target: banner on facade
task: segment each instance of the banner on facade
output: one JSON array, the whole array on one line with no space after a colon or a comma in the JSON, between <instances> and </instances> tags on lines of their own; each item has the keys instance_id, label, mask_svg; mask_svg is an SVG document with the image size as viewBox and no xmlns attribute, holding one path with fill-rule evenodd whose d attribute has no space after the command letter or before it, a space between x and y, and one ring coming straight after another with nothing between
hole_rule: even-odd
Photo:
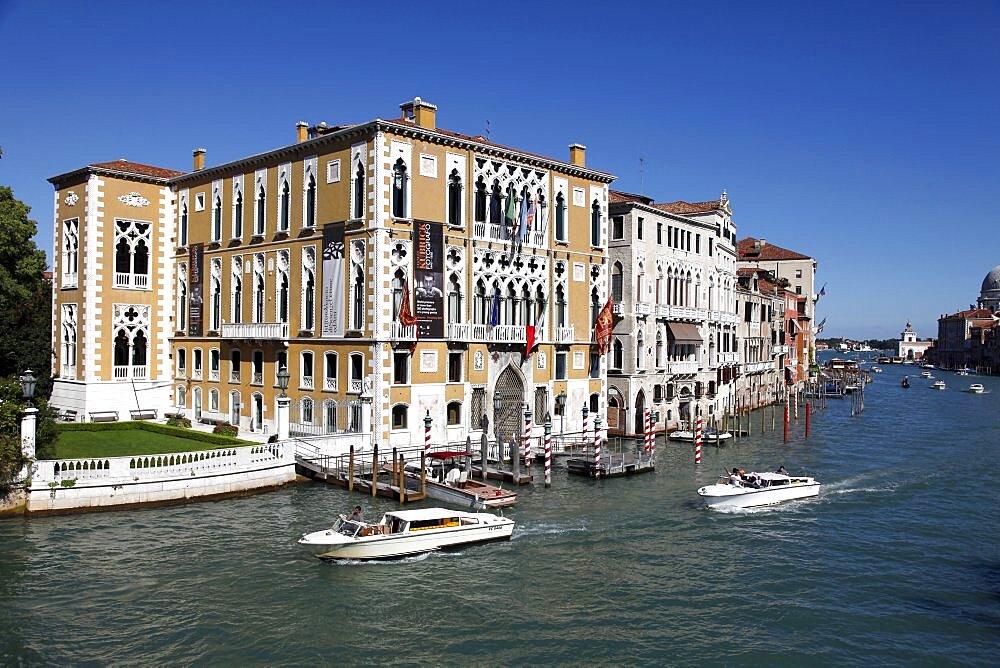
<instances>
[{"instance_id":1,"label":"banner on facade","mask_svg":"<svg viewBox=\"0 0 1000 668\"><path fill-rule=\"evenodd\" d=\"M443 224L434 222L414 220L414 313L418 319L417 330L419 338L443 338L444 330L443 258L444 254L443 237Z\"/></svg>"},{"instance_id":2,"label":"banner on facade","mask_svg":"<svg viewBox=\"0 0 1000 668\"><path fill-rule=\"evenodd\" d=\"M323 235L322 267L323 275L322 302L322 337L342 337L344 333L345 306L344 301L344 223L332 223L324 226Z\"/></svg>"},{"instance_id":3,"label":"banner on facade","mask_svg":"<svg viewBox=\"0 0 1000 668\"><path fill-rule=\"evenodd\" d=\"M189 319L188 336L203 336L203 279L204 243L195 243L190 245L188 282L190 287L189 306Z\"/></svg>"}]
</instances>

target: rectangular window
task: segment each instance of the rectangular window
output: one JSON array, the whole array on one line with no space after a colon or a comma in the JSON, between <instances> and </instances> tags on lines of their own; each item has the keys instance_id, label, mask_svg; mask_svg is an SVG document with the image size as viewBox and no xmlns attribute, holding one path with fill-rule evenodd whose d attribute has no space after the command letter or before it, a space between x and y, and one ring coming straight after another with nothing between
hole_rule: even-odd
<instances>
[{"instance_id":1,"label":"rectangular window","mask_svg":"<svg viewBox=\"0 0 1000 668\"><path fill-rule=\"evenodd\" d=\"M202 375L202 351L199 347L193 350L193 377L196 379L200 379Z\"/></svg>"},{"instance_id":2,"label":"rectangular window","mask_svg":"<svg viewBox=\"0 0 1000 668\"><path fill-rule=\"evenodd\" d=\"M795 278L802 278L802 270L800 269L796 269L795 272Z\"/></svg>"},{"instance_id":3,"label":"rectangular window","mask_svg":"<svg viewBox=\"0 0 1000 668\"><path fill-rule=\"evenodd\" d=\"M448 382L454 383L458 383L462 382L462 370L463 354L460 352L449 352L448 357Z\"/></svg>"},{"instance_id":4,"label":"rectangular window","mask_svg":"<svg viewBox=\"0 0 1000 668\"><path fill-rule=\"evenodd\" d=\"M301 353L301 375L300 386L311 390L314 386L313 353L306 351Z\"/></svg>"},{"instance_id":5,"label":"rectangular window","mask_svg":"<svg viewBox=\"0 0 1000 668\"><path fill-rule=\"evenodd\" d=\"M230 382L240 382L240 372L241 356L239 350L231 350L231 363Z\"/></svg>"},{"instance_id":6,"label":"rectangular window","mask_svg":"<svg viewBox=\"0 0 1000 668\"><path fill-rule=\"evenodd\" d=\"M710 257L713 256L713 239L709 237L708 242L708 254Z\"/></svg>"},{"instance_id":7,"label":"rectangular window","mask_svg":"<svg viewBox=\"0 0 1000 668\"><path fill-rule=\"evenodd\" d=\"M595 351L590 353L589 376L592 379L600 379L600 355Z\"/></svg>"},{"instance_id":8,"label":"rectangular window","mask_svg":"<svg viewBox=\"0 0 1000 668\"><path fill-rule=\"evenodd\" d=\"M662 238L663 232L663 223L659 221L657 222L656 243L661 246L663 242Z\"/></svg>"},{"instance_id":9,"label":"rectangular window","mask_svg":"<svg viewBox=\"0 0 1000 668\"><path fill-rule=\"evenodd\" d=\"M206 197L206 193L202 192L196 194L195 201L195 211L201 212L205 210Z\"/></svg>"},{"instance_id":10,"label":"rectangular window","mask_svg":"<svg viewBox=\"0 0 1000 668\"><path fill-rule=\"evenodd\" d=\"M211 349L210 352L210 369L209 367L210 380L217 381L219 380L221 357L219 349Z\"/></svg>"},{"instance_id":11,"label":"rectangular window","mask_svg":"<svg viewBox=\"0 0 1000 668\"><path fill-rule=\"evenodd\" d=\"M543 386L535 387L534 416L534 420L536 424L544 424L545 417L548 410L548 397L547 388Z\"/></svg>"},{"instance_id":12,"label":"rectangular window","mask_svg":"<svg viewBox=\"0 0 1000 668\"><path fill-rule=\"evenodd\" d=\"M696 254L700 254L701 250L701 235L696 233L695 238L695 252Z\"/></svg>"},{"instance_id":13,"label":"rectangular window","mask_svg":"<svg viewBox=\"0 0 1000 668\"><path fill-rule=\"evenodd\" d=\"M558 380L566 379L567 367L567 352L557 352L555 362L555 378Z\"/></svg>"},{"instance_id":14,"label":"rectangular window","mask_svg":"<svg viewBox=\"0 0 1000 668\"><path fill-rule=\"evenodd\" d=\"M328 161L326 167L326 182L329 183L339 182L341 179L341 164L339 159Z\"/></svg>"},{"instance_id":15,"label":"rectangular window","mask_svg":"<svg viewBox=\"0 0 1000 668\"><path fill-rule=\"evenodd\" d=\"M622 240L624 237L624 226L623 217L619 216L612 217L612 240Z\"/></svg>"},{"instance_id":16,"label":"rectangular window","mask_svg":"<svg viewBox=\"0 0 1000 668\"><path fill-rule=\"evenodd\" d=\"M469 413L470 423L470 428L476 430L481 429L481 422L482 418L485 414L485 400L486 392L485 388L479 387L472 389L471 406Z\"/></svg>"},{"instance_id":17,"label":"rectangular window","mask_svg":"<svg viewBox=\"0 0 1000 668\"><path fill-rule=\"evenodd\" d=\"M802 293L802 286L800 285L796 285L795 287L795 291L797 295L801 295Z\"/></svg>"},{"instance_id":18,"label":"rectangular window","mask_svg":"<svg viewBox=\"0 0 1000 668\"><path fill-rule=\"evenodd\" d=\"M643 237L644 219L641 217L637 217L637 238L642 241Z\"/></svg>"},{"instance_id":19,"label":"rectangular window","mask_svg":"<svg viewBox=\"0 0 1000 668\"><path fill-rule=\"evenodd\" d=\"M410 352L395 352L393 355L393 383L399 385L404 385L409 383Z\"/></svg>"}]
</instances>

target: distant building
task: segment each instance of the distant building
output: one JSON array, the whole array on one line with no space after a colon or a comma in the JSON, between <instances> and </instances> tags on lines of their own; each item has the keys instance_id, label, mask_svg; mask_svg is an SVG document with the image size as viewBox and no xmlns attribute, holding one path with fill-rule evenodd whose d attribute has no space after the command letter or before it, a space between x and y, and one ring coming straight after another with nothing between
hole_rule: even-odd
<instances>
[{"instance_id":1,"label":"distant building","mask_svg":"<svg viewBox=\"0 0 1000 668\"><path fill-rule=\"evenodd\" d=\"M991 270L986 276L983 281L979 298L977 304L981 308L985 308L995 313L1000 310L1000 264Z\"/></svg>"},{"instance_id":2,"label":"distant building","mask_svg":"<svg viewBox=\"0 0 1000 668\"><path fill-rule=\"evenodd\" d=\"M956 313L941 316L938 321L938 339L936 345L927 351L927 355L939 366L947 368L972 367L982 372L993 373L1000 371L1000 328L1000 266L995 266L984 278L976 305Z\"/></svg>"},{"instance_id":3,"label":"distant building","mask_svg":"<svg viewBox=\"0 0 1000 668\"><path fill-rule=\"evenodd\" d=\"M901 334L901 340L898 345L898 356L907 360L919 360L923 357L926 350L934 345L934 341L930 340L920 341L912 327L912 324L908 321L904 330Z\"/></svg>"}]
</instances>

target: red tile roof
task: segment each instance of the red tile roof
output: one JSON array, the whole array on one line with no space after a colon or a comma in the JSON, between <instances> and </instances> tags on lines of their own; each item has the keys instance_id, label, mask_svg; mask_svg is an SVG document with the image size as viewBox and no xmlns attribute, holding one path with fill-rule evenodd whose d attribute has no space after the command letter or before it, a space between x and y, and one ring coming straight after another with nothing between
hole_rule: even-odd
<instances>
[{"instance_id":1,"label":"red tile roof","mask_svg":"<svg viewBox=\"0 0 1000 668\"><path fill-rule=\"evenodd\" d=\"M763 246L757 246L758 240L752 237L748 237L739 241L737 245L740 260L747 260L751 261L756 260L768 261L789 260L806 260L813 259L808 256L774 245L769 242L765 242Z\"/></svg>"},{"instance_id":2,"label":"red tile roof","mask_svg":"<svg viewBox=\"0 0 1000 668\"><path fill-rule=\"evenodd\" d=\"M185 174L185 172L130 162L124 159L115 161L98 163L93 163L88 166L99 168L152 177L166 179Z\"/></svg>"},{"instance_id":3,"label":"red tile roof","mask_svg":"<svg viewBox=\"0 0 1000 668\"><path fill-rule=\"evenodd\" d=\"M654 207L670 213L680 214L703 213L709 213L721 208L721 203L719 199L711 201L691 203L683 201L678 201L667 203L659 203L651 205Z\"/></svg>"},{"instance_id":4,"label":"red tile roof","mask_svg":"<svg viewBox=\"0 0 1000 668\"><path fill-rule=\"evenodd\" d=\"M628 202L645 204L646 205L652 205L653 199L642 195L622 192L621 191L609 190L609 203L613 204L618 203L628 203Z\"/></svg>"},{"instance_id":5,"label":"red tile roof","mask_svg":"<svg viewBox=\"0 0 1000 668\"><path fill-rule=\"evenodd\" d=\"M958 318L973 319L977 318L986 319L990 319L993 317L993 313L988 309L984 309L969 309L945 316L948 318Z\"/></svg>"}]
</instances>

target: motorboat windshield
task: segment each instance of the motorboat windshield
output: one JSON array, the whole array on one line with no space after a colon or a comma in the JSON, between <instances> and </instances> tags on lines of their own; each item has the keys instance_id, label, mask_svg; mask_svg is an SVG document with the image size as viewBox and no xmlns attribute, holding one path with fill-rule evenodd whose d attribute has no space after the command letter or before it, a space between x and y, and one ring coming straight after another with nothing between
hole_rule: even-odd
<instances>
[{"instance_id":1,"label":"motorboat windshield","mask_svg":"<svg viewBox=\"0 0 1000 668\"><path fill-rule=\"evenodd\" d=\"M355 537L360 532L363 527L362 524L352 520L341 514L335 522L331 530L335 532L351 538Z\"/></svg>"}]
</instances>

